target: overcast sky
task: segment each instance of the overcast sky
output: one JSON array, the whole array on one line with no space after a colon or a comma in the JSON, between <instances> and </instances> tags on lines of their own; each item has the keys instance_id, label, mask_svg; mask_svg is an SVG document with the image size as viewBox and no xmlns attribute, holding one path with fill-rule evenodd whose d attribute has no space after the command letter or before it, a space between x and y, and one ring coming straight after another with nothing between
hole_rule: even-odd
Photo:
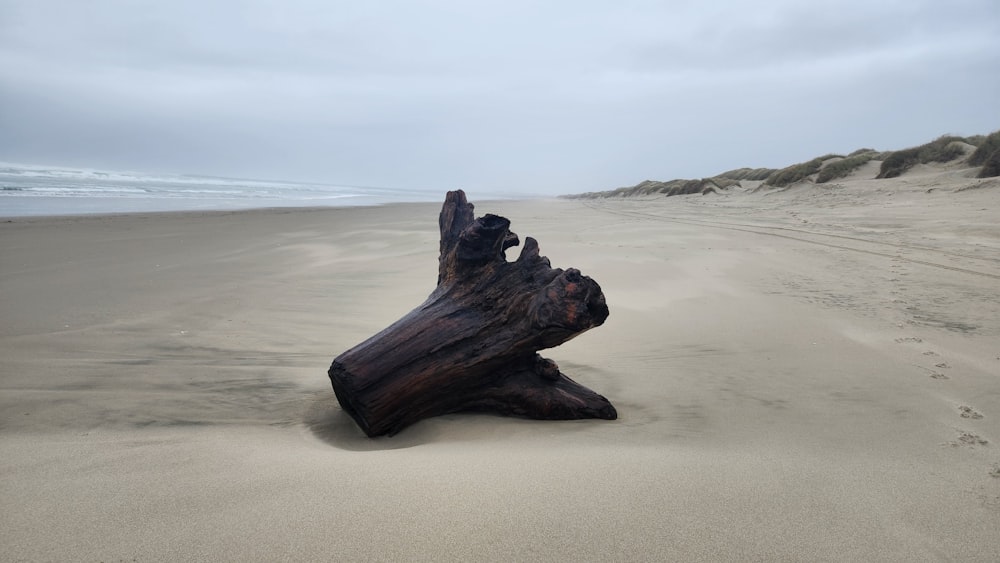
<instances>
[{"instance_id":1,"label":"overcast sky","mask_svg":"<svg viewBox=\"0 0 1000 563\"><path fill-rule=\"evenodd\" d=\"M830 152L849 152L857 148L898 149L928 141L942 134L985 134L1000 128L1000 0L689 1L546 1L122 0L0 0L0 161L398 187L553 193L572 193L631 185L643 180L709 176L738 166L780 167Z\"/></svg>"}]
</instances>

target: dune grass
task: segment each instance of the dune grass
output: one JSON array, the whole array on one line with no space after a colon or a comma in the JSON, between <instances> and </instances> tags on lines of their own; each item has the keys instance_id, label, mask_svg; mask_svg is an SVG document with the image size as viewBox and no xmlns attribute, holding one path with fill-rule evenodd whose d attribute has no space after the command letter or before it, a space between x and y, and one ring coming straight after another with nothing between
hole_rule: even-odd
<instances>
[{"instance_id":1,"label":"dune grass","mask_svg":"<svg viewBox=\"0 0 1000 563\"><path fill-rule=\"evenodd\" d=\"M777 187L785 187L808 177L819 172L822 166L825 161L834 158L844 158L840 155L830 154L819 157L778 170L769 175L764 183Z\"/></svg>"},{"instance_id":2,"label":"dune grass","mask_svg":"<svg viewBox=\"0 0 1000 563\"><path fill-rule=\"evenodd\" d=\"M1000 176L1000 148L996 149L986 159L983 163L982 168L976 178L987 178Z\"/></svg>"},{"instance_id":3,"label":"dune grass","mask_svg":"<svg viewBox=\"0 0 1000 563\"><path fill-rule=\"evenodd\" d=\"M883 160L879 174L875 177L880 179L897 177L918 164L936 162L949 162L963 155L964 151L960 143L964 143L965 139L958 137L946 135L928 143L919 146L892 152Z\"/></svg>"},{"instance_id":4,"label":"dune grass","mask_svg":"<svg viewBox=\"0 0 1000 563\"><path fill-rule=\"evenodd\" d=\"M752 181L761 181L765 180L778 169L764 168L751 168L745 167L724 172L713 177L713 179L725 179L739 181L743 180Z\"/></svg>"},{"instance_id":5,"label":"dune grass","mask_svg":"<svg viewBox=\"0 0 1000 563\"><path fill-rule=\"evenodd\" d=\"M859 151L855 151L845 158L838 161L829 163L821 168L818 173L816 180L817 184L825 183L831 180L848 176L853 171L875 158L879 153L872 149L859 149Z\"/></svg>"},{"instance_id":6,"label":"dune grass","mask_svg":"<svg viewBox=\"0 0 1000 563\"><path fill-rule=\"evenodd\" d=\"M979 143L974 143L977 147L975 151L970 156L967 162L969 165L976 166L984 165L995 152L1000 149L1000 131L996 131L982 138Z\"/></svg>"},{"instance_id":7,"label":"dune grass","mask_svg":"<svg viewBox=\"0 0 1000 563\"><path fill-rule=\"evenodd\" d=\"M845 177L871 160L882 161L877 178L891 178L899 176L917 164L950 162L966 154L969 144L977 147L966 162L971 166L984 166L978 176L982 178L1000 176L1000 130L987 135L978 135L966 138L946 135L920 146L901 150L880 152L870 148L857 149L846 156L829 154L780 169L744 167L727 171L708 178L694 179L677 179L666 181L647 180L634 186L598 192L591 192L567 197L597 198L610 197L627 197L649 195L663 195L667 196L714 192L740 185L740 181L761 181L770 186L785 187L805 179L815 174L817 184L825 183L837 178Z\"/></svg>"}]
</instances>

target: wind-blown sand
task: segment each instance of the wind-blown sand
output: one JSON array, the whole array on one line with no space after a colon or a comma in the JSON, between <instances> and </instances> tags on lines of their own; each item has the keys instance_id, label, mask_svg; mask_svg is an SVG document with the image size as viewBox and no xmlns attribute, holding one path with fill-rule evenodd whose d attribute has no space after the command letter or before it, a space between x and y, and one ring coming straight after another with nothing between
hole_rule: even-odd
<instances>
[{"instance_id":1,"label":"wind-blown sand","mask_svg":"<svg viewBox=\"0 0 1000 563\"><path fill-rule=\"evenodd\" d=\"M391 439L368 440L339 409L325 374L331 359L421 303L436 282L438 204L371 208L18 219L0 225L0 560L356 560L676 560L996 561L1000 555L1000 182L926 167L893 181L846 180L821 187L643 200L480 202L476 212L506 215L516 233L536 237L555 267L577 267L602 284L612 313L606 324L548 353L571 376L608 397L621 413L618 421L545 422L456 414L422 422Z\"/></svg>"}]
</instances>

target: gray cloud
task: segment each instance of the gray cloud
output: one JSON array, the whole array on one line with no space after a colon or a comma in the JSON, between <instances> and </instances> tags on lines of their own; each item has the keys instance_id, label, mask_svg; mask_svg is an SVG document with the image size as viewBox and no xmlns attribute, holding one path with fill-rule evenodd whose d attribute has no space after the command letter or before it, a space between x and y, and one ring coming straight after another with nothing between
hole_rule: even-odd
<instances>
[{"instance_id":1,"label":"gray cloud","mask_svg":"<svg viewBox=\"0 0 1000 563\"><path fill-rule=\"evenodd\" d=\"M177 2L0 0L0 160L309 180L371 185L564 192L609 188L645 179L701 176L740 166L780 166L830 151L848 151L863 145L900 149L943 133L974 134L1000 129L1000 6L993 0L869 2L677 2L465 2L181 1Z\"/></svg>"}]
</instances>

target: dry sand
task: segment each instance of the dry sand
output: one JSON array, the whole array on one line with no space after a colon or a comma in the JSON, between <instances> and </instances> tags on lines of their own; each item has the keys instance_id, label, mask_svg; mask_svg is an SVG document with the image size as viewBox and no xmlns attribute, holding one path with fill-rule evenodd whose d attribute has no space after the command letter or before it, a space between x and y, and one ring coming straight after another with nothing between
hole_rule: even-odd
<instances>
[{"instance_id":1,"label":"dry sand","mask_svg":"<svg viewBox=\"0 0 1000 563\"><path fill-rule=\"evenodd\" d=\"M459 414L425 421L390 439L368 440L339 409L324 373L333 357L387 325L425 299L436 279L437 204L351 209L192 213L13 220L0 225L0 561L427 560L668 560L1000 561L1000 182L972 180L963 170L923 168L894 181L845 180L833 185L650 200L478 202L478 212L505 214L518 234L535 236L555 267L577 267L602 284L612 313L606 324L548 353L569 375L609 397L621 413L618 421L543 422Z\"/></svg>"}]
</instances>

